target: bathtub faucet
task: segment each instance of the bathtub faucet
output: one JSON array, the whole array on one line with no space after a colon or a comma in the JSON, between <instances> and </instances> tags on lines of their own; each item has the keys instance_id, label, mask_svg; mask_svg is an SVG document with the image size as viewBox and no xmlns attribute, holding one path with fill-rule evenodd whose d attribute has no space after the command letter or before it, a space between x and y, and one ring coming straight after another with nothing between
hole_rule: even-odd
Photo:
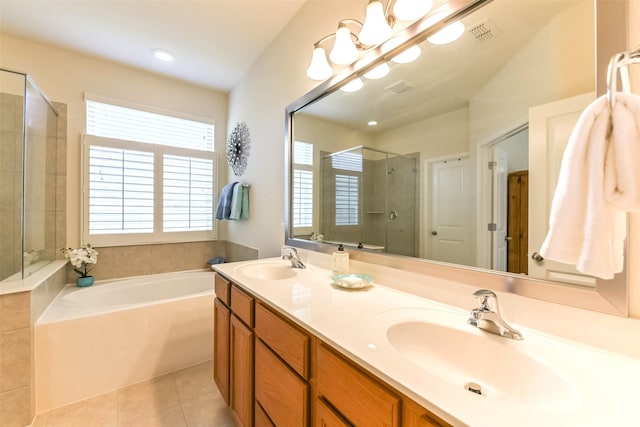
<instances>
[{"instance_id":1,"label":"bathtub faucet","mask_svg":"<svg viewBox=\"0 0 640 427\"><path fill-rule=\"evenodd\" d=\"M293 268L298 268L302 269L306 268L306 267L299 258L296 248L288 246L283 246L281 249L281 256L283 260L289 260Z\"/></svg>"}]
</instances>

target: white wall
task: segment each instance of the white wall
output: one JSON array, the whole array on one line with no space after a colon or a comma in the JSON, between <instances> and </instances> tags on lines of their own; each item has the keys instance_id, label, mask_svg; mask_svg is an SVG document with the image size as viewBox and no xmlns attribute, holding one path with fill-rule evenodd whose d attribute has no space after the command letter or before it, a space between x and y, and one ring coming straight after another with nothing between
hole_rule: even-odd
<instances>
[{"instance_id":1,"label":"white wall","mask_svg":"<svg viewBox=\"0 0 640 427\"><path fill-rule=\"evenodd\" d=\"M227 94L110 62L54 47L0 34L0 43L2 50L0 57L0 66L30 74L50 100L67 104L68 112L67 151L67 231L66 242L68 246L75 247L80 244L81 228L80 216L81 208L80 169L81 135L85 130L85 112L84 93L88 92L134 103L147 105L162 109L211 118L215 121L215 150L223 154L218 158L226 180L224 152L226 134L228 98Z\"/></svg>"}]
</instances>

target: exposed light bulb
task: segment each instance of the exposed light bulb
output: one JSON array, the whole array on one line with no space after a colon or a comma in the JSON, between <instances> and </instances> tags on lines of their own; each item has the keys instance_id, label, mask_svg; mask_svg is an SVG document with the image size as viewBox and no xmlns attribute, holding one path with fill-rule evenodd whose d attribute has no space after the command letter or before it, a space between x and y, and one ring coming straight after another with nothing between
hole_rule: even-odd
<instances>
[{"instance_id":1,"label":"exposed light bulb","mask_svg":"<svg viewBox=\"0 0 640 427\"><path fill-rule=\"evenodd\" d=\"M371 0L367 6L364 24L362 29L358 36L360 42L366 45L372 46L380 44L389 38L392 34L392 29L389 25L385 16L382 3L378 0Z\"/></svg>"},{"instance_id":2,"label":"exposed light bulb","mask_svg":"<svg viewBox=\"0 0 640 427\"><path fill-rule=\"evenodd\" d=\"M366 73L363 75L368 79L379 79L385 76L390 72L390 68L388 64L384 63L382 63Z\"/></svg>"},{"instance_id":3,"label":"exposed light bulb","mask_svg":"<svg viewBox=\"0 0 640 427\"><path fill-rule=\"evenodd\" d=\"M421 50L419 46L414 45L392 58L392 61L403 64L412 62L418 58L421 54Z\"/></svg>"},{"instance_id":4,"label":"exposed light bulb","mask_svg":"<svg viewBox=\"0 0 640 427\"><path fill-rule=\"evenodd\" d=\"M450 43L456 40L461 37L465 30L464 24L460 21L455 21L455 22L445 27L441 30L426 39L431 43L437 45L441 45Z\"/></svg>"},{"instance_id":5,"label":"exposed light bulb","mask_svg":"<svg viewBox=\"0 0 640 427\"><path fill-rule=\"evenodd\" d=\"M332 76L333 71L327 60L326 53L325 49L321 47L315 47L312 54L312 59L310 64L306 72L307 76L311 79L316 80L325 80Z\"/></svg>"},{"instance_id":6,"label":"exposed light bulb","mask_svg":"<svg viewBox=\"0 0 640 427\"><path fill-rule=\"evenodd\" d=\"M412 21L422 17L427 14L433 5L433 0L397 0L393 9L393 14L397 19L407 21Z\"/></svg>"},{"instance_id":7,"label":"exposed light bulb","mask_svg":"<svg viewBox=\"0 0 640 427\"><path fill-rule=\"evenodd\" d=\"M330 60L336 64L346 65L351 63L357 59L358 55L358 51L351 36L350 30L341 22L336 33L334 46L330 53Z\"/></svg>"},{"instance_id":8,"label":"exposed light bulb","mask_svg":"<svg viewBox=\"0 0 640 427\"><path fill-rule=\"evenodd\" d=\"M356 78L340 88L342 91L347 92L354 92L359 90L363 87L363 83L362 79L358 78Z\"/></svg>"},{"instance_id":9,"label":"exposed light bulb","mask_svg":"<svg viewBox=\"0 0 640 427\"><path fill-rule=\"evenodd\" d=\"M375 120L371 120L370 122L369 120L367 124L370 126L375 126L379 123Z\"/></svg>"}]
</instances>

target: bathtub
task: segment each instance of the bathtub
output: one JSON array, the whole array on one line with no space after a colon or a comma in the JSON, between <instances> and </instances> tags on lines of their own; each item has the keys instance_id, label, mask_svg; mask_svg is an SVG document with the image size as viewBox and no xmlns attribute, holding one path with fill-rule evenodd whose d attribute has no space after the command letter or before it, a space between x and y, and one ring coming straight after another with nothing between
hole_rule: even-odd
<instances>
[{"instance_id":1,"label":"bathtub","mask_svg":"<svg viewBox=\"0 0 640 427\"><path fill-rule=\"evenodd\" d=\"M199 270L194 271L160 274L108 281L97 281L92 287L79 288L72 284L66 286L54 300L35 324L34 334L36 407L38 413L101 394L209 360L213 357L213 292L214 272Z\"/></svg>"}]
</instances>

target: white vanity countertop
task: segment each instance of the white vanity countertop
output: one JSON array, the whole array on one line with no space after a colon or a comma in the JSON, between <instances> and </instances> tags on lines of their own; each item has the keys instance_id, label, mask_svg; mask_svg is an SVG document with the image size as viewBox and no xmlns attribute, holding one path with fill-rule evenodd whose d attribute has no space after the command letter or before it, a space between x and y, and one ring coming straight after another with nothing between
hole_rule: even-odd
<instances>
[{"instance_id":1,"label":"white vanity countertop","mask_svg":"<svg viewBox=\"0 0 640 427\"><path fill-rule=\"evenodd\" d=\"M638 408L640 401L640 360L550 336L506 320L523 334L524 341L515 341L486 333L466 324L469 311L403 292L375 281L372 287L357 291L342 290L332 284L331 271L307 263L307 269L295 270L295 277L281 280L255 279L242 274L240 266L259 263L289 263L276 258L236 263L220 264L213 267L265 302L269 303L284 315L343 352L359 364L438 415L455 425L486 426L520 426L637 426L640 419ZM484 361L477 347L456 349L458 363L484 363L489 374L498 377L510 372L517 373L518 381L507 376L496 382L509 390L489 389L486 395L476 395L464 389L464 384L438 378L444 372L426 372L387 344L385 318L426 311L461 320L455 328L491 341L491 347L504 346L506 355L524 351L534 363L530 366L510 366L510 359ZM541 374L534 370L538 363L549 368ZM627 337L637 341L640 337Z\"/></svg>"}]
</instances>

